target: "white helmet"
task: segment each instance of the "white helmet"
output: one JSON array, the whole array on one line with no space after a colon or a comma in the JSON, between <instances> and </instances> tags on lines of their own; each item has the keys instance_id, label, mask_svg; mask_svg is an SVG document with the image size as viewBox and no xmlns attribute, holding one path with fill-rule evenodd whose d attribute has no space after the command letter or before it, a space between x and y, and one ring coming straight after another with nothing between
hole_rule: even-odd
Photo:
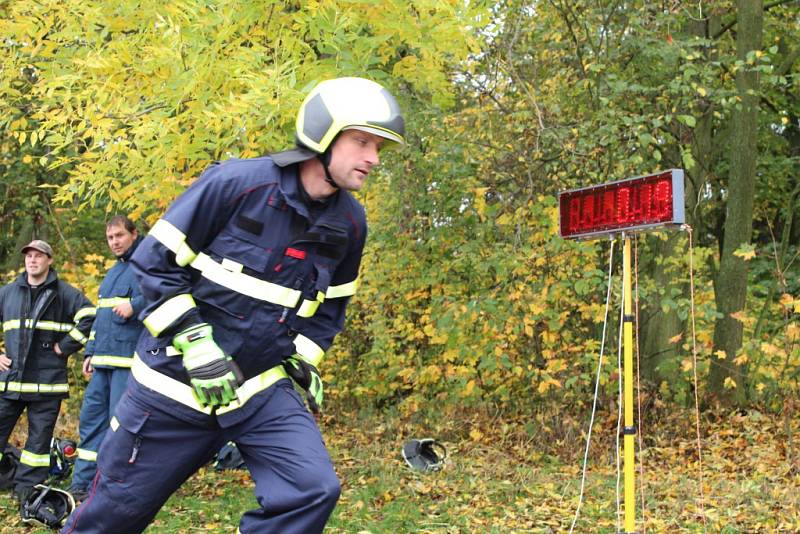
<instances>
[{"instance_id":1,"label":"white helmet","mask_svg":"<svg viewBox=\"0 0 800 534\"><path fill-rule=\"evenodd\" d=\"M278 165L282 166L310 159L327 153L336 137L344 130L356 129L368 132L384 138L391 144L404 144L405 128L403 116L397 101L384 87L373 81L356 77L342 77L321 82L308 94L298 110L295 133L298 148L278 153L272 156Z\"/></svg>"},{"instance_id":2,"label":"white helmet","mask_svg":"<svg viewBox=\"0 0 800 534\"><path fill-rule=\"evenodd\" d=\"M403 117L398 103L388 91L377 83L366 79L354 77L344 77L321 82L307 96L299 110L296 122L296 134L300 144L318 153L325 152L333 140L343 129L358 129L372 133L395 143L403 144L405 131Z\"/></svg>"}]
</instances>

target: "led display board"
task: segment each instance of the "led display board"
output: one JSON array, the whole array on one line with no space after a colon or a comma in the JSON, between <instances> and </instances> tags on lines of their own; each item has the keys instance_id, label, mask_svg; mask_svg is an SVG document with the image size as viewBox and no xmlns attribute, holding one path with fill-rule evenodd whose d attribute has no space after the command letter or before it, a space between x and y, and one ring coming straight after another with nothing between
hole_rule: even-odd
<instances>
[{"instance_id":1,"label":"led display board","mask_svg":"<svg viewBox=\"0 0 800 534\"><path fill-rule=\"evenodd\" d=\"M622 232L633 232L667 226L684 224L684 172L680 169L673 169L657 173L559 193L560 233L562 237L579 239L599 237Z\"/></svg>"}]
</instances>

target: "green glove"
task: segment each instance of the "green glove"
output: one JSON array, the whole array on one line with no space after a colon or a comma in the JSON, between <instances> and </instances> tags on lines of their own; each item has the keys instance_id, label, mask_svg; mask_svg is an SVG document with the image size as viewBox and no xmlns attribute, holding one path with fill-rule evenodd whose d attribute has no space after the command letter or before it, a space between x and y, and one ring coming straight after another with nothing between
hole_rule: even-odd
<instances>
[{"instance_id":1,"label":"green glove","mask_svg":"<svg viewBox=\"0 0 800 534\"><path fill-rule=\"evenodd\" d=\"M300 355L295 355L284 360L282 364L286 372L296 383L301 389L305 390L307 400L309 407L313 413L318 414L320 410L323 400L323 384L318 371L316 367L302 359Z\"/></svg>"},{"instance_id":2,"label":"green glove","mask_svg":"<svg viewBox=\"0 0 800 534\"><path fill-rule=\"evenodd\" d=\"M202 406L226 406L237 399L236 389L243 381L242 374L233 360L223 352L213 339L211 324L201 323L179 333L173 339L173 344L183 355L183 364L189 375L197 399Z\"/></svg>"}]
</instances>

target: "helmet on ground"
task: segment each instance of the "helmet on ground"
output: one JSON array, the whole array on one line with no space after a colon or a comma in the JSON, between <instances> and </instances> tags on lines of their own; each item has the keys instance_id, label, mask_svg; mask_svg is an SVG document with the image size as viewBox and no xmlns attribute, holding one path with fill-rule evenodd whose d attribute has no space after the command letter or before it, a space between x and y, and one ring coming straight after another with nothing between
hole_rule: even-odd
<instances>
[{"instance_id":1,"label":"helmet on ground","mask_svg":"<svg viewBox=\"0 0 800 534\"><path fill-rule=\"evenodd\" d=\"M218 471L227 470L242 469L246 468L246 466L241 453L235 443L231 442L227 442L220 450L217 454L213 464L215 469Z\"/></svg>"},{"instance_id":2,"label":"helmet on ground","mask_svg":"<svg viewBox=\"0 0 800 534\"><path fill-rule=\"evenodd\" d=\"M378 83L363 78L351 77L345 77L322 81L309 94L300 107L296 122L296 135L302 145L318 153L325 152L339 133L347 129L358 129L380 136L394 143L403 144L405 132L404 121L399 105L393 96Z\"/></svg>"},{"instance_id":3,"label":"helmet on ground","mask_svg":"<svg viewBox=\"0 0 800 534\"><path fill-rule=\"evenodd\" d=\"M51 442L49 475L58 480L68 477L70 473L77 454L77 446L76 442L72 440L53 437Z\"/></svg>"},{"instance_id":4,"label":"helmet on ground","mask_svg":"<svg viewBox=\"0 0 800 534\"><path fill-rule=\"evenodd\" d=\"M30 493L21 504L20 512L24 523L38 523L50 528L59 528L63 526L67 518L75 508L74 498L66 491L40 484L34 487Z\"/></svg>"},{"instance_id":5,"label":"helmet on ground","mask_svg":"<svg viewBox=\"0 0 800 534\"><path fill-rule=\"evenodd\" d=\"M14 483L14 478L20 459L20 452L17 448L7 444L0 458L0 489L10 489Z\"/></svg>"},{"instance_id":6,"label":"helmet on ground","mask_svg":"<svg viewBox=\"0 0 800 534\"><path fill-rule=\"evenodd\" d=\"M426 472L429 471L438 471L443 467L446 456L446 451L445 447L435 440L430 438L412 439L403 444L402 454L405 461L412 469Z\"/></svg>"}]
</instances>

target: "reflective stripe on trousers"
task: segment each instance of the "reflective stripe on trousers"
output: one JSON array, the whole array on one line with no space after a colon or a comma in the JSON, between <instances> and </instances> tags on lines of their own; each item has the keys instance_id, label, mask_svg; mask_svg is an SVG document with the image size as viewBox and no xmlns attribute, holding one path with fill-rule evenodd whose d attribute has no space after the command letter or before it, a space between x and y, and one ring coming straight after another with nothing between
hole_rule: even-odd
<instances>
[{"instance_id":1,"label":"reflective stripe on trousers","mask_svg":"<svg viewBox=\"0 0 800 534\"><path fill-rule=\"evenodd\" d=\"M141 394L145 390L133 384L117 405L117 423L107 432L98 457L98 473L83 504L70 517L61 534L137 534L145 530L172 493L199 468L207 464L225 442L235 441L254 481L255 507L244 514L239 524L241 534L280 533L321 534L339 496L340 485L316 423L289 381L279 381L265 394L252 414L236 425L226 428L179 419L159 401Z\"/></svg>"}]
</instances>

